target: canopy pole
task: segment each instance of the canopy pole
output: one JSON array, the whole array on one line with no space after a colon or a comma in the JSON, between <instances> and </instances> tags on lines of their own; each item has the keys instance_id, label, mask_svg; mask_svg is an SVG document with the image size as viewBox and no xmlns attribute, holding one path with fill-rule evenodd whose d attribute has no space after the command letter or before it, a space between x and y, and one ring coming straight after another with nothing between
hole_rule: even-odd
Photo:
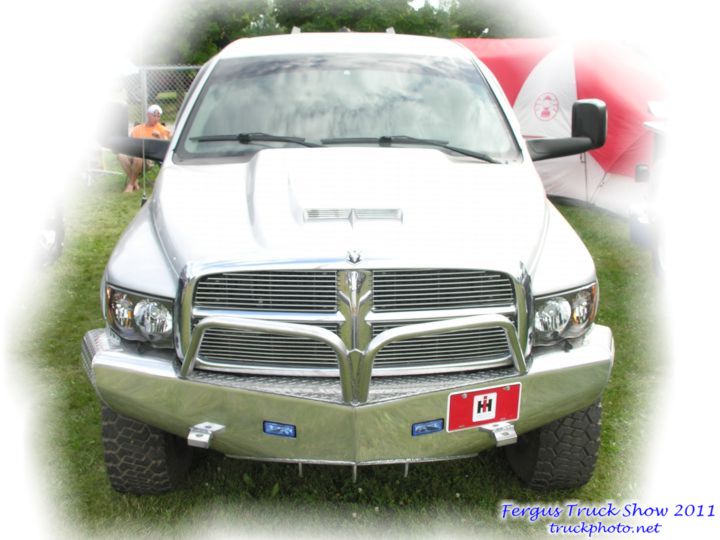
<instances>
[{"instance_id":1,"label":"canopy pole","mask_svg":"<svg viewBox=\"0 0 720 540\"><path fill-rule=\"evenodd\" d=\"M585 195L586 193L586 206L590 206L589 184L588 175L587 159L587 155L585 152L580 155L581 162L583 163L584 167Z\"/></svg>"}]
</instances>

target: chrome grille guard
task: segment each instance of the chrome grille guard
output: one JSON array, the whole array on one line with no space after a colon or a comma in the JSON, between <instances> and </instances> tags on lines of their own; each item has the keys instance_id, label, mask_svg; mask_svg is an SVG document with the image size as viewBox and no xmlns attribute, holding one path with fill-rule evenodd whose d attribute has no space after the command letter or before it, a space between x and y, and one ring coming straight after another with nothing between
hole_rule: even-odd
<instances>
[{"instance_id":1,"label":"chrome grille guard","mask_svg":"<svg viewBox=\"0 0 720 540\"><path fill-rule=\"evenodd\" d=\"M387 370L374 362L386 346L422 337L441 336L468 330L495 329L504 333L507 343L507 365L513 365L520 375L526 372L525 358L531 353L529 315L532 311L532 297L529 276L522 265L515 264L513 272L503 269L493 269L510 277L515 301L514 305L473 309L453 309L386 313L373 311L373 270L386 270L387 266L370 267L365 260L361 270L344 261L338 260L321 266L305 261L294 261L273 265L244 265L229 263L189 264L181 276L176 303L176 351L182 362L181 375L186 378L196 367L231 372L264 373L260 370L225 369L221 366L210 366L199 358L203 337L208 330L238 331L269 335L286 336L290 339L312 340L330 349L337 359L337 369L331 376L339 376L344 402L361 403L367 400L371 378L375 375L404 375L497 367L499 362L478 362L459 367L439 364L419 370L403 369ZM304 272L319 269L337 272L338 311L331 313L255 312L199 308L193 305L197 284L206 276L223 272L294 271ZM286 369L284 374L305 375L324 375L298 367L294 372ZM373 332L373 325L386 328L390 325L397 325L387 330ZM338 329L337 333L320 327L335 324ZM269 369L264 374L283 374L283 370Z\"/></svg>"},{"instance_id":2,"label":"chrome grille guard","mask_svg":"<svg viewBox=\"0 0 720 540\"><path fill-rule=\"evenodd\" d=\"M325 329L308 325L222 316L204 318L194 329L188 350L181 367L180 376L185 379L194 369L198 351L204 334L208 329L218 328L244 330L310 338L320 341L332 348L337 355L343 399L347 403L365 403L368 398L374 360L383 347L395 342L427 335L437 335L474 328L501 328L505 331L514 366L520 376L527 372L525 359L514 325L508 318L501 315L478 315L468 317L408 325L385 331L375 337L364 351L348 350L339 336Z\"/></svg>"}]
</instances>

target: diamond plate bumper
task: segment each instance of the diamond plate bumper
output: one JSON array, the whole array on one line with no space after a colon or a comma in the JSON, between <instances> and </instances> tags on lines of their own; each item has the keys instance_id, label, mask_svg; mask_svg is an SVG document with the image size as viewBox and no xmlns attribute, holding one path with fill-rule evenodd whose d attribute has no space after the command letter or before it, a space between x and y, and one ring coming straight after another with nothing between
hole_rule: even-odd
<instances>
[{"instance_id":1,"label":"diamond plate bumper","mask_svg":"<svg viewBox=\"0 0 720 540\"><path fill-rule=\"evenodd\" d=\"M473 429L456 432L445 431L419 437L411 436L411 424L446 417L449 393L522 382L520 418L512 423L518 435L590 405L600 396L608 380L614 355L612 334L608 328L596 325L569 350L536 350L528 360L528 372L521 376L512 368L438 376L398 377L372 381L369 401L360 405L343 404L339 382L334 379L316 379L293 377L228 376L197 371L187 378L179 378L180 365L174 354L154 350L142 351L136 346L110 342L104 330L92 330L84 336L82 351L83 364L90 380L102 400L117 412L186 438L192 427L202 423L218 424L226 428L212 436L211 448L233 457L293 462L364 465L369 464L420 462L465 457L497 444L494 435L489 430ZM264 434L262 425L265 420L296 425L297 438L283 438Z\"/></svg>"}]
</instances>

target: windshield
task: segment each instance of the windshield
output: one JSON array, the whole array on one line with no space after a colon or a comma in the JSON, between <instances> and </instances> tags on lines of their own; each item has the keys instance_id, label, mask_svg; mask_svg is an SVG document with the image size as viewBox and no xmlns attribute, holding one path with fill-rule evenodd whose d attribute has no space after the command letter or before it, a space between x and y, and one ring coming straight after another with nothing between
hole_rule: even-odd
<instances>
[{"instance_id":1,"label":"windshield","mask_svg":"<svg viewBox=\"0 0 720 540\"><path fill-rule=\"evenodd\" d=\"M520 152L506 119L492 91L478 69L470 61L443 57L333 54L313 56L270 56L221 60L209 77L182 133L177 151L181 159L241 156L269 147L298 146L296 141L279 139L296 138L315 144L373 144L368 139L395 137L392 145L423 144L410 138L438 141L503 162L521 159Z\"/></svg>"}]
</instances>

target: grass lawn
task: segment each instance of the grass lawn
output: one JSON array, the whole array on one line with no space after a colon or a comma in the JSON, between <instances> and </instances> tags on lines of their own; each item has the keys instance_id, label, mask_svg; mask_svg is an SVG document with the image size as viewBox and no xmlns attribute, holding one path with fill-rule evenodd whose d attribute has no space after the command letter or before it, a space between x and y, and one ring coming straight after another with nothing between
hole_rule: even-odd
<instances>
[{"instance_id":1,"label":"grass lawn","mask_svg":"<svg viewBox=\"0 0 720 540\"><path fill-rule=\"evenodd\" d=\"M80 364L80 341L86 330L103 326L98 288L103 268L120 233L139 208L140 193L122 194L123 178L108 176L80 189L66 207L66 248L58 263L40 273L43 304L28 309L34 332L25 332L16 352L28 360L27 371L43 396L43 412L37 417L38 477L46 479L46 495L68 526L91 536L113 534L120 536L201 534L209 523L228 533L309 535L314 531L323 536L342 534L391 536L404 535L476 537L491 530L523 537L545 532L544 524L501 523L497 518L497 504L502 500L553 502L571 499L598 501L638 497L643 438L651 427L653 391L664 364L655 343L659 306L649 255L630 243L625 222L601 212L578 207L560 206L561 211L577 229L595 258L601 286L601 305L598 321L612 327L616 342L615 368L604 401L604 431L599 463L591 483L574 492L537 493L521 487L498 449L485 452L476 459L412 466L406 480L401 466L360 467L357 484L353 484L350 467L305 466L303 479L298 477L296 466L235 461L210 453L194 465L187 488L162 496L133 496L114 493L106 479L100 435L99 404Z\"/></svg>"}]
</instances>

